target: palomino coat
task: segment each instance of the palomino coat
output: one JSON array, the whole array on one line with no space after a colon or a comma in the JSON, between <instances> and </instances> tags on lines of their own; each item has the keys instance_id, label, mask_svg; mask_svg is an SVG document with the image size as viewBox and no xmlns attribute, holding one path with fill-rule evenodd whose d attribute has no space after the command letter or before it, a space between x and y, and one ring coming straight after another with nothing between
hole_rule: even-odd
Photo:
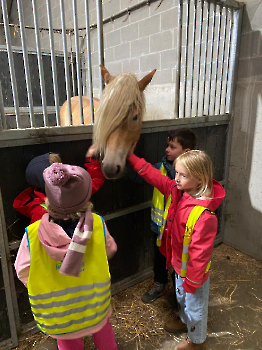
<instances>
[{"instance_id":1,"label":"palomino coat","mask_svg":"<svg viewBox=\"0 0 262 350\"><path fill-rule=\"evenodd\" d=\"M188 263L186 278L183 286L186 291L193 293L207 280L209 273L205 273L206 268L211 258L214 240L217 232L217 219L215 215L210 212L216 210L223 200L225 196L225 192L223 188L217 181L213 180L214 192L214 197L208 200L202 199L195 199L188 194L177 189L176 180L171 180L167 177L162 175L158 170L153 168L152 165L132 154L128 160L137 172L149 183L159 189L159 191L165 195L166 200L171 193L171 203L168 214L167 223L167 267L171 264L178 275L180 275L181 265L181 261L183 246L183 238L188 218L190 213L194 206L199 205L206 207L211 211L205 210L196 223L189 248L189 253L190 259Z\"/></svg>"}]
</instances>

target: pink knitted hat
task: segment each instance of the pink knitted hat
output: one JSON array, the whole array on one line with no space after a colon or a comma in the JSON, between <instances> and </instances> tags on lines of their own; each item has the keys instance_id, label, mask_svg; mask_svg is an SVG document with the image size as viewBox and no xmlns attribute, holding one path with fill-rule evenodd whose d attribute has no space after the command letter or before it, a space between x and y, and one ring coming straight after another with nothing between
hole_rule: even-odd
<instances>
[{"instance_id":1,"label":"pink knitted hat","mask_svg":"<svg viewBox=\"0 0 262 350\"><path fill-rule=\"evenodd\" d=\"M92 181L88 172L81 167L58 163L54 163L44 170L43 175L45 182L45 191L51 207L57 213L56 218L64 218L68 214L74 213L83 208L83 206L90 200L92 189Z\"/></svg>"}]
</instances>

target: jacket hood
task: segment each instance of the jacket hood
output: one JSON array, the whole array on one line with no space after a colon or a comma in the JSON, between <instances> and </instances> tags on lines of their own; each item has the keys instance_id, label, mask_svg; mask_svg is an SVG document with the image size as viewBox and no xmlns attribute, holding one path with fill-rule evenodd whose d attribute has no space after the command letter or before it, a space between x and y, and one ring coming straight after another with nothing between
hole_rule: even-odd
<instances>
[{"instance_id":1,"label":"jacket hood","mask_svg":"<svg viewBox=\"0 0 262 350\"><path fill-rule=\"evenodd\" d=\"M49 222L49 215L48 213L43 216L39 226L38 233L38 237L44 248L49 257L55 261L61 261L63 260L69 246L71 239L62 228L62 227L58 225L53 222Z\"/></svg>"},{"instance_id":2,"label":"jacket hood","mask_svg":"<svg viewBox=\"0 0 262 350\"><path fill-rule=\"evenodd\" d=\"M191 204L194 206L196 205L200 205L205 207L209 209L211 211L215 211L219 206L222 202L226 194L224 189L222 185L218 182L215 180L213 180L213 187L214 195L212 199L196 199L190 196L190 195L186 193L185 192L183 196L186 200L187 199L191 200Z\"/></svg>"},{"instance_id":3,"label":"jacket hood","mask_svg":"<svg viewBox=\"0 0 262 350\"><path fill-rule=\"evenodd\" d=\"M43 176L43 172L50 164L49 157L49 153L48 153L41 155L34 158L30 161L26 169L26 179L29 184L41 190L41 192L45 193L45 184Z\"/></svg>"}]
</instances>

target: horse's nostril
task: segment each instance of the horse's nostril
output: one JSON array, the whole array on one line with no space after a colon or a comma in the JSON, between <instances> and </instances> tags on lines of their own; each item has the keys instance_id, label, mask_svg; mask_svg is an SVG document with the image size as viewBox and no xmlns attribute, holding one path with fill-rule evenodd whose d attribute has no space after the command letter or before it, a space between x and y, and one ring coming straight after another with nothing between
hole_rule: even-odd
<instances>
[{"instance_id":1,"label":"horse's nostril","mask_svg":"<svg viewBox=\"0 0 262 350\"><path fill-rule=\"evenodd\" d=\"M116 174L118 175L120 172L121 168L118 164L117 167Z\"/></svg>"}]
</instances>

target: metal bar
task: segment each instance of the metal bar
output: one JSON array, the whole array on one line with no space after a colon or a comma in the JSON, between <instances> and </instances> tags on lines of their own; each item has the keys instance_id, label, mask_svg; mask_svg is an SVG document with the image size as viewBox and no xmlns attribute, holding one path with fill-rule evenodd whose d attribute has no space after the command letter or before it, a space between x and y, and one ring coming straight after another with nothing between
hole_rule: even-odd
<instances>
[{"instance_id":1,"label":"metal bar","mask_svg":"<svg viewBox=\"0 0 262 350\"><path fill-rule=\"evenodd\" d=\"M2 91L2 84L0 79L0 131L2 131L2 129L7 129L6 119L5 114L4 105L4 101Z\"/></svg>"},{"instance_id":2,"label":"metal bar","mask_svg":"<svg viewBox=\"0 0 262 350\"><path fill-rule=\"evenodd\" d=\"M241 22L240 23L239 17L243 18L242 17L242 10L238 15L238 11L234 10L233 13L232 37L232 39L230 44L229 71L227 88L226 101L226 112L229 113L231 112L233 104L231 96L232 93L234 93L235 83L234 79L236 79L237 60L238 58L237 53L239 42L238 44L239 39L238 37L240 29L237 27L239 26Z\"/></svg>"},{"instance_id":3,"label":"metal bar","mask_svg":"<svg viewBox=\"0 0 262 350\"><path fill-rule=\"evenodd\" d=\"M61 19L62 31L63 46L64 52L64 67L65 71L66 89L67 97L68 117L68 121L69 125L72 125L72 121L71 100L71 95L72 95L70 79L69 66L68 54L67 49L66 25L65 16L65 9L64 0L60 0Z\"/></svg>"},{"instance_id":4,"label":"metal bar","mask_svg":"<svg viewBox=\"0 0 262 350\"><path fill-rule=\"evenodd\" d=\"M187 81L186 91L185 112L185 117L191 117L192 103L193 102L192 95L193 79L194 65L195 43L196 20L196 0L193 1L189 2L189 25L188 46L188 60ZM189 49L191 45L191 52L189 55ZM192 20L192 26L191 23L191 17L193 17Z\"/></svg>"},{"instance_id":5,"label":"metal bar","mask_svg":"<svg viewBox=\"0 0 262 350\"><path fill-rule=\"evenodd\" d=\"M241 35L241 27L243 12L243 8L239 10L234 10L233 17L233 23L232 38L231 47L232 51L230 57L230 68L229 70L231 74L231 83L228 90L230 95L232 94L228 101L229 103L228 107L230 111L232 111L234 117L234 112L232 107L234 103L235 99L235 93L237 77L238 63ZM226 143L225 162L225 172L224 176L225 182L225 189L226 191L228 186L229 170L230 159L231 153L231 149L233 134L233 122L234 118L233 117L229 124L227 139ZM224 233L225 225L225 213L226 201L223 201L221 211L221 218L220 231L222 234L222 238Z\"/></svg>"},{"instance_id":6,"label":"metal bar","mask_svg":"<svg viewBox=\"0 0 262 350\"><path fill-rule=\"evenodd\" d=\"M178 28L177 47L177 57L176 76L176 82L175 89L176 87L175 96L175 103L174 114L174 118L179 118L179 110L180 90L180 78L181 60L181 56L182 52L181 52L182 32L182 16L183 8L182 1L184 0L179 0L178 3Z\"/></svg>"},{"instance_id":7,"label":"metal bar","mask_svg":"<svg viewBox=\"0 0 262 350\"><path fill-rule=\"evenodd\" d=\"M34 110L33 105L32 90L31 83L30 70L28 56L28 52L27 48L25 31L24 26L24 21L23 10L21 2L21 0L17 0L17 5L19 17L20 29L21 39L23 54L24 65L27 91L28 104L29 108L30 122L31 127L34 127L35 125Z\"/></svg>"},{"instance_id":8,"label":"metal bar","mask_svg":"<svg viewBox=\"0 0 262 350\"><path fill-rule=\"evenodd\" d=\"M76 86L74 70L74 58L72 48L72 34L73 33L69 32L70 44L71 42L70 58L71 72L72 82L73 96L76 96Z\"/></svg>"},{"instance_id":9,"label":"metal bar","mask_svg":"<svg viewBox=\"0 0 262 350\"><path fill-rule=\"evenodd\" d=\"M76 58L77 77L79 102L80 124L84 124L83 116L83 112L82 93L82 82L81 78L80 61L79 45L78 34L78 26L77 11L77 7L76 0L72 0L73 7L74 25L75 44Z\"/></svg>"},{"instance_id":10,"label":"metal bar","mask_svg":"<svg viewBox=\"0 0 262 350\"><path fill-rule=\"evenodd\" d=\"M201 116L204 115L203 111L203 107L204 103L203 103L205 96L205 84L206 74L207 42L208 37L209 15L209 4L206 0L204 3L204 9L202 9L202 29L201 31L202 35L200 51L200 67L198 83L198 89L197 110L197 116Z\"/></svg>"},{"instance_id":11,"label":"metal bar","mask_svg":"<svg viewBox=\"0 0 262 350\"><path fill-rule=\"evenodd\" d=\"M86 38L87 52L88 72L89 91L90 101L91 122L93 125L94 121L94 113L93 94L92 74L91 54L91 46L90 33L89 14L88 0L85 0L85 6L86 26Z\"/></svg>"},{"instance_id":12,"label":"metal bar","mask_svg":"<svg viewBox=\"0 0 262 350\"><path fill-rule=\"evenodd\" d=\"M148 202L141 203L141 204L126 208L122 210L117 211L109 214L107 214L103 216L106 221L113 219L126 215L132 213L145 209L151 207L152 201L148 201Z\"/></svg>"},{"instance_id":13,"label":"metal bar","mask_svg":"<svg viewBox=\"0 0 262 350\"><path fill-rule=\"evenodd\" d=\"M43 119L44 125L45 127L49 125L48 120L47 106L46 97L45 83L44 78L44 74L42 58L41 45L39 32L38 21L37 11L36 0L32 0L33 18L34 18L35 36L36 41L37 59L38 63L39 77L40 85L41 97L43 113Z\"/></svg>"},{"instance_id":14,"label":"metal bar","mask_svg":"<svg viewBox=\"0 0 262 350\"><path fill-rule=\"evenodd\" d=\"M223 68L224 64L225 46L226 29L227 19L227 11L225 7L223 7L221 13L221 25L220 40L219 47L218 64L217 81L216 85L215 104L215 114L219 114L220 109L221 93L222 86Z\"/></svg>"},{"instance_id":15,"label":"metal bar","mask_svg":"<svg viewBox=\"0 0 262 350\"><path fill-rule=\"evenodd\" d=\"M232 26L232 10L228 8L228 17L226 35L225 44L225 57L223 71L222 87L222 91L220 103L220 108L219 112L220 114L224 114L225 113L226 99L227 91L227 87L229 71L229 67L230 47L231 38Z\"/></svg>"},{"instance_id":16,"label":"metal bar","mask_svg":"<svg viewBox=\"0 0 262 350\"><path fill-rule=\"evenodd\" d=\"M188 0L187 0L182 3L183 5L181 6L185 7L185 12L183 7L182 27L182 31L181 52L181 59L180 76L181 74L180 81L180 87L179 108L179 118L184 118L185 116L185 107L186 91L186 87L187 65L187 57L188 51L187 53L188 43L188 33L189 11L189 5Z\"/></svg>"},{"instance_id":17,"label":"metal bar","mask_svg":"<svg viewBox=\"0 0 262 350\"><path fill-rule=\"evenodd\" d=\"M207 59L206 76L207 78L205 84L204 106L204 110L202 114L207 115L209 114L210 96L211 84L212 68L213 50L214 39L215 19L216 21L215 14L215 6L212 2L210 5L210 13L213 13L210 17L209 24L208 47L207 54Z\"/></svg>"},{"instance_id":18,"label":"metal bar","mask_svg":"<svg viewBox=\"0 0 262 350\"><path fill-rule=\"evenodd\" d=\"M59 102L58 89L57 76L56 63L54 47L53 29L51 11L50 0L46 0L47 14L49 30L49 38L51 54L51 61L52 69L53 83L54 95L54 99L56 110L56 120L57 126L60 125L59 108Z\"/></svg>"},{"instance_id":19,"label":"metal bar","mask_svg":"<svg viewBox=\"0 0 262 350\"><path fill-rule=\"evenodd\" d=\"M4 107L5 115L15 115L15 111L14 107ZM20 115L24 115L29 114L29 107L20 107ZM55 106L46 106L46 110L47 114L54 114L55 112ZM43 108L39 106L35 106L37 107L34 107L34 114L42 114L43 112Z\"/></svg>"},{"instance_id":20,"label":"metal bar","mask_svg":"<svg viewBox=\"0 0 262 350\"><path fill-rule=\"evenodd\" d=\"M99 65L103 65L104 67L104 51L103 32L103 20L102 5L102 1L100 0L96 0L97 18L97 29L98 49L98 61ZM104 83L101 74L99 76L100 91L101 95L104 87Z\"/></svg>"},{"instance_id":21,"label":"metal bar","mask_svg":"<svg viewBox=\"0 0 262 350\"><path fill-rule=\"evenodd\" d=\"M0 250L1 262L3 277L6 298L8 313L9 323L12 341L14 346L18 346L18 339L17 332L19 331L20 325L19 314L17 315L18 310L17 299L18 298L14 298L14 293L11 287L11 278L14 276L10 275L11 268L10 270L11 265L10 258L6 228L5 218L4 214L2 198L1 189L0 190Z\"/></svg>"},{"instance_id":22,"label":"metal bar","mask_svg":"<svg viewBox=\"0 0 262 350\"><path fill-rule=\"evenodd\" d=\"M203 3L204 2L200 1L197 13L199 18L198 27L198 50L196 54L195 55L195 59L194 66L195 64L194 71L196 72L194 75L194 85L192 93L193 93L193 99L194 103L192 107L191 116L197 116L198 114L198 105L199 85L199 79L200 69L201 61L200 63L201 55L201 50L202 32L203 12Z\"/></svg>"},{"instance_id":23,"label":"metal bar","mask_svg":"<svg viewBox=\"0 0 262 350\"><path fill-rule=\"evenodd\" d=\"M20 129L21 125L19 109L19 102L17 88L17 84L15 72L13 55L12 48L10 32L9 27L9 21L8 16L7 5L6 0L1 0L2 12L4 22L5 34L8 56L9 68L11 81L13 98L16 117L16 124L18 129Z\"/></svg>"},{"instance_id":24,"label":"metal bar","mask_svg":"<svg viewBox=\"0 0 262 350\"><path fill-rule=\"evenodd\" d=\"M201 1L200 10L199 30L199 38L200 36L199 45L199 51L198 62L199 60L198 69L196 83L196 91L197 95L196 97L197 105L196 116L199 116L198 105L199 107L199 97L200 95L199 90L200 86L200 82L201 64L202 46L202 39L203 21L203 1Z\"/></svg>"},{"instance_id":25,"label":"metal bar","mask_svg":"<svg viewBox=\"0 0 262 350\"><path fill-rule=\"evenodd\" d=\"M88 139L92 140L93 126L89 125L86 126L80 125L73 128L64 127L54 128L47 128L43 134L42 128L17 130L16 129L10 130L0 133L0 148L49 143L54 142L61 142ZM163 120L147 121L143 121L142 124L141 134L170 130L180 127L188 127L192 128L199 127L211 126L228 124L230 119L230 114L214 116L207 116L195 118L182 118Z\"/></svg>"},{"instance_id":26,"label":"metal bar","mask_svg":"<svg viewBox=\"0 0 262 350\"><path fill-rule=\"evenodd\" d=\"M215 105L215 95L216 91L217 73L218 66L219 46L220 33L221 21L221 7L217 4L215 14L216 18L215 33L214 47L215 45L213 52L212 65L211 86L210 93L210 97L209 114L213 114L215 113L214 109Z\"/></svg>"}]
</instances>

